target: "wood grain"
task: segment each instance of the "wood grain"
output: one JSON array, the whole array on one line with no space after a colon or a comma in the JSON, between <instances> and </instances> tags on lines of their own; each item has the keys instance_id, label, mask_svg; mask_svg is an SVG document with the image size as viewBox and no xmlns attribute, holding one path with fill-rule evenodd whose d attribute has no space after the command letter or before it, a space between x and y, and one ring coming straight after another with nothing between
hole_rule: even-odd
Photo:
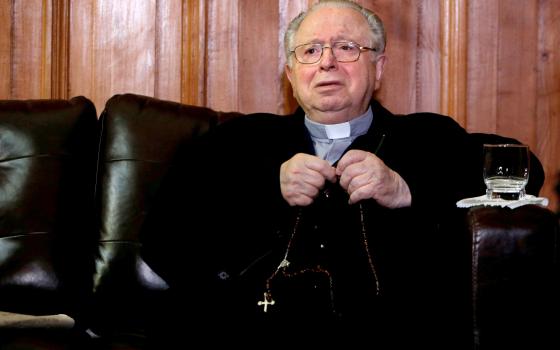
<instances>
[{"instance_id":1,"label":"wood grain","mask_svg":"<svg viewBox=\"0 0 560 350\"><path fill-rule=\"evenodd\" d=\"M12 81L11 73L12 69L12 55L13 51L12 44L12 29L13 7L11 1L2 1L0 4L0 98L6 98L12 95L11 91Z\"/></svg>"},{"instance_id":2,"label":"wood grain","mask_svg":"<svg viewBox=\"0 0 560 350\"><path fill-rule=\"evenodd\" d=\"M312 0L278 0L279 7L278 32L278 40L276 46L278 53L279 60L278 61L277 73L280 77L281 84L280 99L281 107L280 105L278 113L283 114L288 114L294 112L298 106L297 102L293 96L293 91L289 82L285 75L286 57L284 43L284 34L290 21L300 13L308 8Z\"/></svg>"},{"instance_id":3,"label":"wood grain","mask_svg":"<svg viewBox=\"0 0 560 350\"><path fill-rule=\"evenodd\" d=\"M279 41L278 23L279 15L278 1L269 0L265 1L241 0L239 4L239 28L238 57L239 61L237 82L237 88L239 92L239 111L244 112L259 110L275 113L281 113L283 108L283 100L281 94L282 89L281 82L282 73L278 72L279 61L284 61L278 49L281 45ZM243 93L249 90L253 93Z\"/></svg>"},{"instance_id":4,"label":"wood grain","mask_svg":"<svg viewBox=\"0 0 560 350\"><path fill-rule=\"evenodd\" d=\"M12 0L0 2L0 99L61 98L82 95L92 99L100 114L107 99L118 93L132 92L224 111L291 113L297 106L284 73L285 60L283 34L290 20L316 0L155 0L149 1L127 0L112 1L90 0ZM546 172L546 182L541 194L550 198L552 209L560 208L553 190L560 168L560 2L556 0L433 0L357 0L363 5L376 11L385 23L388 37L387 62L382 85L377 97L394 113L425 111L448 114L471 132L497 133L516 138L529 145L542 161Z\"/></svg>"},{"instance_id":5,"label":"wood grain","mask_svg":"<svg viewBox=\"0 0 560 350\"><path fill-rule=\"evenodd\" d=\"M83 95L91 99L94 103L99 114L102 110L105 102L101 97L97 97L97 91L105 82L101 79L97 79L97 73L94 68L96 57L96 52L93 45L96 35L95 8L94 4L95 0L74 0L70 3L69 56L68 78L69 92L69 96Z\"/></svg>"},{"instance_id":6,"label":"wood grain","mask_svg":"<svg viewBox=\"0 0 560 350\"><path fill-rule=\"evenodd\" d=\"M442 15L441 2L435 1L426 1L418 4L417 8L418 12L417 39L416 66L415 90L416 100L415 111L440 111L442 102L439 89L434 88L442 85L442 74L443 70L442 49L443 45L442 40ZM443 109L441 113L445 113Z\"/></svg>"},{"instance_id":7,"label":"wood grain","mask_svg":"<svg viewBox=\"0 0 560 350\"><path fill-rule=\"evenodd\" d=\"M206 59L207 63L207 105L212 108L222 111L233 111L244 110L239 104L239 92L237 84L237 79L239 79L239 55L238 51L239 43L239 22L238 1L208 0L209 19L211 19L208 24L207 49ZM253 93L248 91L244 93Z\"/></svg>"},{"instance_id":8,"label":"wood grain","mask_svg":"<svg viewBox=\"0 0 560 350\"><path fill-rule=\"evenodd\" d=\"M442 54L440 96L440 112L451 116L462 125L465 125L467 119L466 110L467 70L466 72L467 54L467 21L466 0L442 0L441 23L442 27L441 36Z\"/></svg>"},{"instance_id":9,"label":"wood grain","mask_svg":"<svg viewBox=\"0 0 560 350\"><path fill-rule=\"evenodd\" d=\"M416 110L416 93L415 88L416 84L418 37L418 3L410 1L396 2L385 1L381 2L371 2L370 8L376 12L384 22L387 33L386 61L384 74L380 90L376 94L377 98L388 108L395 113L407 113Z\"/></svg>"},{"instance_id":10,"label":"wood grain","mask_svg":"<svg viewBox=\"0 0 560 350\"><path fill-rule=\"evenodd\" d=\"M11 53L12 57L10 69L11 88L10 98L22 99L37 98L49 98L51 94L50 88L51 68L51 35L52 13L49 1L33 0L26 1L16 0L13 4L12 19Z\"/></svg>"},{"instance_id":11,"label":"wood grain","mask_svg":"<svg viewBox=\"0 0 560 350\"><path fill-rule=\"evenodd\" d=\"M165 99L176 101L181 100L182 49L180 50L182 46L182 10L183 4L181 0L160 0L156 2L154 25L155 23L155 47L154 58L155 62L154 73L154 96Z\"/></svg>"},{"instance_id":12,"label":"wood grain","mask_svg":"<svg viewBox=\"0 0 560 350\"><path fill-rule=\"evenodd\" d=\"M470 2L467 10L469 19L468 46L467 93L468 117L465 125L469 131L496 132L497 111L498 99L497 93L498 79L498 61L499 25L498 21L499 5L498 1L475 0Z\"/></svg>"},{"instance_id":13,"label":"wood grain","mask_svg":"<svg viewBox=\"0 0 560 350\"><path fill-rule=\"evenodd\" d=\"M555 0L539 0L538 17L539 30L537 48L538 52L537 59L537 107L534 121L536 126L536 144L533 148L543 163L547 177L542 193L552 201L551 206L560 212L560 197L555 196L555 186L560 184L560 30L560 2Z\"/></svg>"},{"instance_id":14,"label":"wood grain","mask_svg":"<svg viewBox=\"0 0 560 350\"><path fill-rule=\"evenodd\" d=\"M184 0L182 10L182 31L181 54L182 60L180 80L181 84L181 103L203 106L207 106L207 94L206 77L207 73L206 60L206 47L207 7L205 1L191 0Z\"/></svg>"},{"instance_id":15,"label":"wood grain","mask_svg":"<svg viewBox=\"0 0 560 350\"><path fill-rule=\"evenodd\" d=\"M59 0L53 2L52 15L52 57L51 86L51 98L65 99L69 98L69 81L68 77L69 71L69 61L70 9L69 0Z\"/></svg>"},{"instance_id":16,"label":"wood grain","mask_svg":"<svg viewBox=\"0 0 560 350\"><path fill-rule=\"evenodd\" d=\"M498 85L497 97L499 102L497 111L496 132L503 135L513 137L534 147L535 137L536 93L536 69L538 24L537 19L537 2L531 1L518 2L514 0L500 1L498 21L500 25L498 48Z\"/></svg>"}]
</instances>

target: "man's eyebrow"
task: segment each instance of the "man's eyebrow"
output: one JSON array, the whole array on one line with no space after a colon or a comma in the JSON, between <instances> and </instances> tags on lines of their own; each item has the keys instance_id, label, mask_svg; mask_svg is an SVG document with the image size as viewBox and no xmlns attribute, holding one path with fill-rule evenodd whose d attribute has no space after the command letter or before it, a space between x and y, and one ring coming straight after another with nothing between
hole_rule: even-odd
<instances>
[{"instance_id":1,"label":"man's eyebrow","mask_svg":"<svg viewBox=\"0 0 560 350\"><path fill-rule=\"evenodd\" d=\"M313 39L311 40L307 40L309 41L302 42L302 44L324 44L325 42L325 41L317 39Z\"/></svg>"},{"instance_id":2,"label":"man's eyebrow","mask_svg":"<svg viewBox=\"0 0 560 350\"><path fill-rule=\"evenodd\" d=\"M314 39L303 42L297 45L308 44L321 44L339 42L356 42L356 41L345 36L338 36L326 41L324 40Z\"/></svg>"}]
</instances>

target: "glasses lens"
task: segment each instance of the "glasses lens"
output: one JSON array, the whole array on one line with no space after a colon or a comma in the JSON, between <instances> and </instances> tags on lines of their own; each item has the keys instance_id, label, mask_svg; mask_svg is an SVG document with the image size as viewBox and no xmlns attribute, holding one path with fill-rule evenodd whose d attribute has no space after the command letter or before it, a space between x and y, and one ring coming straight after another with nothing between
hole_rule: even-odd
<instances>
[{"instance_id":1,"label":"glasses lens","mask_svg":"<svg viewBox=\"0 0 560 350\"><path fill-rule=\"evenodd\" d=\"M299 62L304 63L313 63L318 62L322 54L322 48L321 44L305 44L299 46L295 48L295 52L296 58Z\"/></svg>"},{"instance_id":2,"label":"glasses lens","mask_svg":"<svg viewBox=\"0 0 560 350\"><path fill-rule=\"evenodd\" d=\"M349 62L357 60L359 57L360 51L359 47L355 44L350 42L335 42L333 45L333 51L337 61L342 62Z\"/></svg>"}]
</instances>

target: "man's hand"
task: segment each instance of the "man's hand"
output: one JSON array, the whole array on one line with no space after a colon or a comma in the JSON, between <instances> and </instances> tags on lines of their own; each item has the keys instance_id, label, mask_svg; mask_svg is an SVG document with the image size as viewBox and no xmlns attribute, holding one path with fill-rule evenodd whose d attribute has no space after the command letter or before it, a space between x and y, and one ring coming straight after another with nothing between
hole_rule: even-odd
<instances>
[{"instance_id":1,"label":"man's hand","mask_svg":"<svg viewBox=\"0 0 560 350\"><path fill-rule=\"evenodd\" d=\"M336 170L336 175L340 177L340 185L347 191L350 196L349 203L352 204L364 199L374 198L380 205L390 208L397 208L411 206L411 194L408 185L400 175L385 165L383 161L372 153L360 150L349 150L338 162Z\"/></svg>"},{"instance_id":2,"label":"man's hand","mask_svg":"<svg viewBox=\"0 0 560 350\"><path fill-rule=\"evenodd\" d=\"M280 185L283 198L292 206L306 206L311 204L318 195L320 190L325 184L326 180L333 182L337 180L335 169L329 162L312 155L302 153L298 153L281 165L280 172Z\"/></svg>"}]
</instances>

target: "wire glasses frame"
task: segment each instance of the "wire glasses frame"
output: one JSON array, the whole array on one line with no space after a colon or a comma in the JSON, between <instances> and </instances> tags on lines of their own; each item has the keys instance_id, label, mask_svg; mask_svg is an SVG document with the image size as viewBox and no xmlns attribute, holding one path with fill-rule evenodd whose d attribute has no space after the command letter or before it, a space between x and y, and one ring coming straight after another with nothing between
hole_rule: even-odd
<instances>
[{"instance_id":1,"label":"wire glasses frame","mask_svg":"<svg viewBox=\"0 0 560 350\"><path fill-rule=\"evenodd\" d=\"M362 51L368 50L376 52L376 48L365 47L353 42L347 41L340 41L334 42L329 46L318 43L308 43L299 45L290 51L295 57L298 62L304 64L313 64L318 62L322 57L325 48L330 48L335 58L338 62L353 62L358 60Z\"/></svg>"}]
</instances>

